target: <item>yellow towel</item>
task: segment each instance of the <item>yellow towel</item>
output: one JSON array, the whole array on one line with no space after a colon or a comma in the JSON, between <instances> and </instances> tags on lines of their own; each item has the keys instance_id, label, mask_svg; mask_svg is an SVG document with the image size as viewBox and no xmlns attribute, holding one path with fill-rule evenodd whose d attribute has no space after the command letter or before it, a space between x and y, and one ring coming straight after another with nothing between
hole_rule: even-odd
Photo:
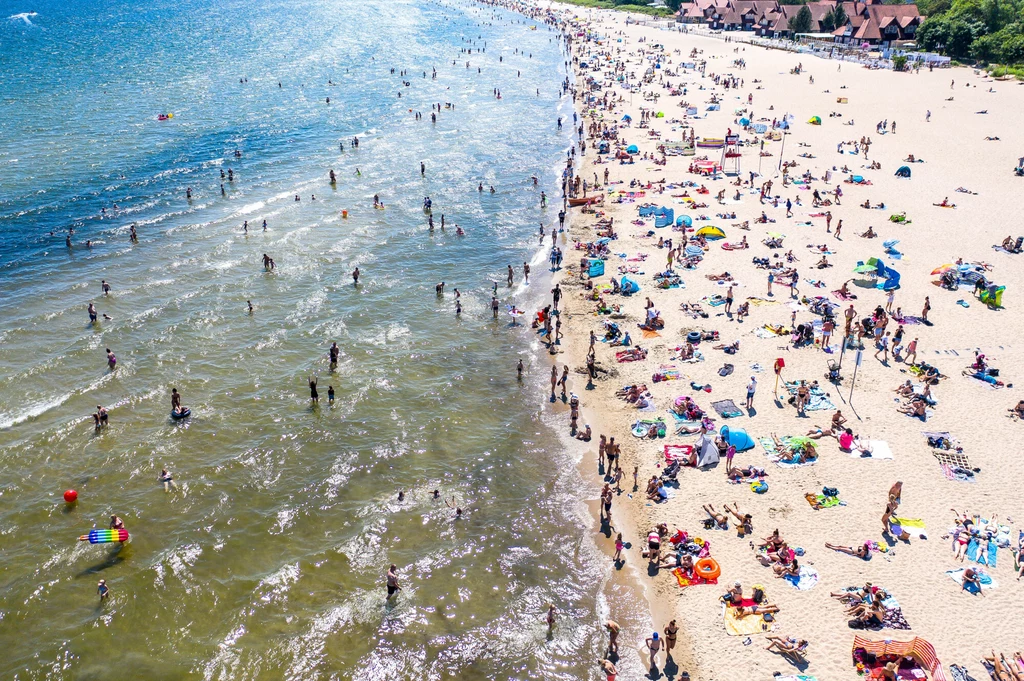
<instances>
[{"instance_id":1,"label":"yellow towel","mask_svg":"<svg viewBox=\"0 0 1024 681\"><path fill-rule=\"evenodd\" d=\"M727 634L731 636L745 636L768 633L774 630L775 621L768 623L764 622L762 615L749 615L742 618L736 617L736 609L732 607L726 607L724 620Z\"/></svg>"}]
</instances>

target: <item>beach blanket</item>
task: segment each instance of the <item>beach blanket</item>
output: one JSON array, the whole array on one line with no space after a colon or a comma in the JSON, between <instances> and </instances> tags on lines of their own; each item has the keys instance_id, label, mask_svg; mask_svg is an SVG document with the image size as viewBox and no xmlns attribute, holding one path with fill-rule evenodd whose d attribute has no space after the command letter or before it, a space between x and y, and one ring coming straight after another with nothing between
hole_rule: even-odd
<instances>
[{"instance_id":1,"label":"beach blanket","mask_svg":"<svg viewBox=\"0 0 1024 681\"><path fill-rule=\"evenodd\" d=\"M828 496L817 494L808 493L804 497L812 507L816 506L821 509L832 508L845 505L837 496Z\"/></svg>"},{"instance_id":2,"label":"beach blanket","mask_svg":"<svg viewBox=\"0 0 1024 681\"><path fill-rule=\"evenodd\" d=\"M693 445L664 445L664 453L667 464L670 464L678 459L688 460L693 451Z\"/></svg>"},{"instance_id":3,"label":"beach blanket","mask_svg":"<svg viewBox=\"0 0 1024 681\"><path fill-rule=\"evenodd\" d=\"M776 622L765 622L762 615L750 615L741 618L736 615L736 608L726 605L724 615L724 621L727 635L734 636L748 636L756 634L763 634L774 630ZM748 607L756 604L752 600L744 599L741 604Z\"/></svg>"},{"instance_id":4,"label":"beach blanket","mask_svg":"<svg viewBox=\"0 0 1024 681\"><path fill-rule=\"evenodd\" d=\"M985 590L990 590L996 588L997 584L993 578L982 570L977 570L981 584L981 588ZM946 573L952 580L958 584L962 584L963 579L963 575L965 568L946 571ZM969 587L966 589L972 593L977 593L977 587Z\"/></svg>"},{"instance_id":5,"label":"beach blanket","mask_svg":"<svg viewBox=\"0 0 1024 681\"><path fill-rule=\"evenodd\" d=\"M731 399L714 402L711 405L719 415L725 418L730 418L742 416L743 412L739 409Z\"/></svg>"},{"instance_id":6,"label":"beach blanket","mask_svg":"<svg viewBox=\"0 0 1024 681\"><path fill-rule=\"evenodd\" d=\"M856 299L856 295L852 293L848 295L843 294L840 290L836 290L831 292L837 299L845 301Z\"/></svg>"},{"instance_id":7,"label":"beach blanket","mask_svg":"<svg viewBox=\"0 0 1024 681\"><path fill-rule=\"evenodd\" d=\"M689 359L679 359L673 358L677 361L688 363L698 363L704 361L704 356L699 350L695 350L693 356Z\"/></svg>"},{"instance_id":8,"label":"beach blanket","mask_svg":"<svg viewBox=\"0 0 1024 681\"><path fill-rule=\"evenodd\" d=\"M689 576L680 568L676 568L671 572L675 577L680 588L684 588L689 586L709 584L714 585L718 583L717 579L708 580L695 574L693 576Z\"/></svg>"},{"instance_id":9,"label":"beach blanket","mask_svg":"<svg viewBox=\"0 0 1024 681\"><path fill-rule=\"evenodd\" d=\"M712 296L705 296L702 301L714 307L721 306L726 304L726 300L723 296L716 295Z\"/></svg>"},{"instance_id":10,"label":"beach blanket","mask_svg":"<svg viewBox=\"0 0 1024 681\"><path fill-rule=\"evenodd\" d=\"M797 588L804 591L812 589L819 582L819 574L814 568L804 565L800 567L799 576L786 575L783 579Z\"/></svg>"},{"instance_id":11,"label":"beach blanket","mask_svg":"<svg viewBox=\"0 0 1024 681\"><path fill-rule=\"evenodd\" d=\"M972 469L968 456L960 452L952 451L933 451L933 455L938 461L944 476L950 480L973 483L977 481L975 474Z\"/></svg>"},{"instance_id":12,"label":"beach blanket","mask_svg":"<svg viewBox=\"0 0 1024 681\"><path fill-rule=\"evenodd\" d=\"M765 450L767 457L774 463L780 467L786 468L790 468L813 465L814 462L794 463L785 462L781 460L781 456L775 445L771 437L759 438L759 442ZM785 446L792 446L793 442L791 438L787 436L779 438Z\"/></svg>"},{"instance_id":13,"label":"beach blanket","mask_svg":"<svg viewBox=\"0 0 1024 681\"><path fill-rule=\"evenodd\" d=\"M805 411L827 410L833 410L837 408L831 401L826 393L819 387L811 387L809 401L805 407ZM785 386L789 393L795 396L800 382L786 382Z\"/></svg>"},{"instance_id":14,"label":"beach blanket","mask_svg":"<svg viewBox=\"0 0 1024 681\"><path fill-rule=\"evenodd\" d=\"M920 519L915 519L899 517L893 515L890 519L890 528L899 527L911 534L915 534L925 538L927 537L925 530L926 529L925 522ZM896 535L900 533L897 531L890 534Z\"/></svg>"},{"instance_id":15,"label":"beach blanket","mask_svg":"<svg viewBox=\"0 0 1024 681\"><path fill-rule=\"evenodd\" d=\"M869 445L871 449L870 453L856 450L850 452L851 458L876 459L894 459L894 455L889 445L884 441L871 440Z\"/></svg>"},{"instance_id":16,"label":"beach blanket","mask_svg":"<svg viewBox=\"0 0 1024 681\"><path fill-rule=\"evenodd\" d=\"M978 537L972 536L968 544L966 553L968 560L991 567L996 568L998 547L997 542L993 541L988 541L986 550L981 550L981 542Z\"/></svg>"}]
</instances>

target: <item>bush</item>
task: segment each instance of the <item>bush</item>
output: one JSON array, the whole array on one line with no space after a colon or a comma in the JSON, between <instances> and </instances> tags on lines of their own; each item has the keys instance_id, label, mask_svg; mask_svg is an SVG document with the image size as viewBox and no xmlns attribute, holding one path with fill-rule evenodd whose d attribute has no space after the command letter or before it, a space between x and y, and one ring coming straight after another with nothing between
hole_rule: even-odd
<instances>
[{"instance_id":1,"label":"bush","mask_svg":"<svg viewBox=\"0 0 1024 681\"><path fill-rule=\"evenodd\" d=\"M909 61L908 57L904 55L898 55L893 58L893 67L895 71L903 71L907 70L907 66Z\"/></svg>"}]
</instances>

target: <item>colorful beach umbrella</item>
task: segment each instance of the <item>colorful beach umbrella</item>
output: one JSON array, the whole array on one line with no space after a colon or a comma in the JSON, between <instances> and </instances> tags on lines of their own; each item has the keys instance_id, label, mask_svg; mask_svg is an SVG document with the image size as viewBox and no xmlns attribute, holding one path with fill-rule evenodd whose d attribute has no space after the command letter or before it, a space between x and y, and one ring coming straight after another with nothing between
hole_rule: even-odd
<instances>
[{"instance_id":1,"label":"colorful beach umbrella","mask_svg":"<svg viewBox=\"0 0 1024 681\"><path fill-rule=\"evenodd\" d=\"M947 263L939 266L932 271L930 275L935 275L942 274L953 269L955 265Z\"/></svg>"},{"instance_id":2,"label":"colorful beach umbrella","mask_svg":"<svg viewBox=\"0 0 1024 681\"><path fill-rule=\"evenodd\" d=\"M87 535L83 535L78 538L78 541L89 541L89 543L94 544L125 542L129 539L129 533L123 529L93 529Z\"/></svg>"},{"instance_id":3,"label":"colorful beach umbrella","mask_svg":"<svg viewBox=\"0 0 1024 681\"><path fill-rule=\"evenodd\" d=\"M857 266L852 270L856 273L865 274L873 273L877 273L877 266L866 264L862 264Z\"/></svg>"}]
</instances>

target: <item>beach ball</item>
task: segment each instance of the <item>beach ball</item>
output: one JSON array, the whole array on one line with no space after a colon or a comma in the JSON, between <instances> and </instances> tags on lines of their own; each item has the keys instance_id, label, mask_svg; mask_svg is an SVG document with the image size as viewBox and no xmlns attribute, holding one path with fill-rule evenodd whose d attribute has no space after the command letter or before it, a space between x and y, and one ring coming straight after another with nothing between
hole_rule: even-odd
<instances>
[{"instance_id":1,"label":"beach ball","mask_svg":"<svg viewBox=\"0 0 1024 681\"><path fill-rule=\"evenodd\" d=\"M78 499L78 492L72 489L64 491L63 497L66 503L75 503Z\"/></svg>"}]
</instances>

